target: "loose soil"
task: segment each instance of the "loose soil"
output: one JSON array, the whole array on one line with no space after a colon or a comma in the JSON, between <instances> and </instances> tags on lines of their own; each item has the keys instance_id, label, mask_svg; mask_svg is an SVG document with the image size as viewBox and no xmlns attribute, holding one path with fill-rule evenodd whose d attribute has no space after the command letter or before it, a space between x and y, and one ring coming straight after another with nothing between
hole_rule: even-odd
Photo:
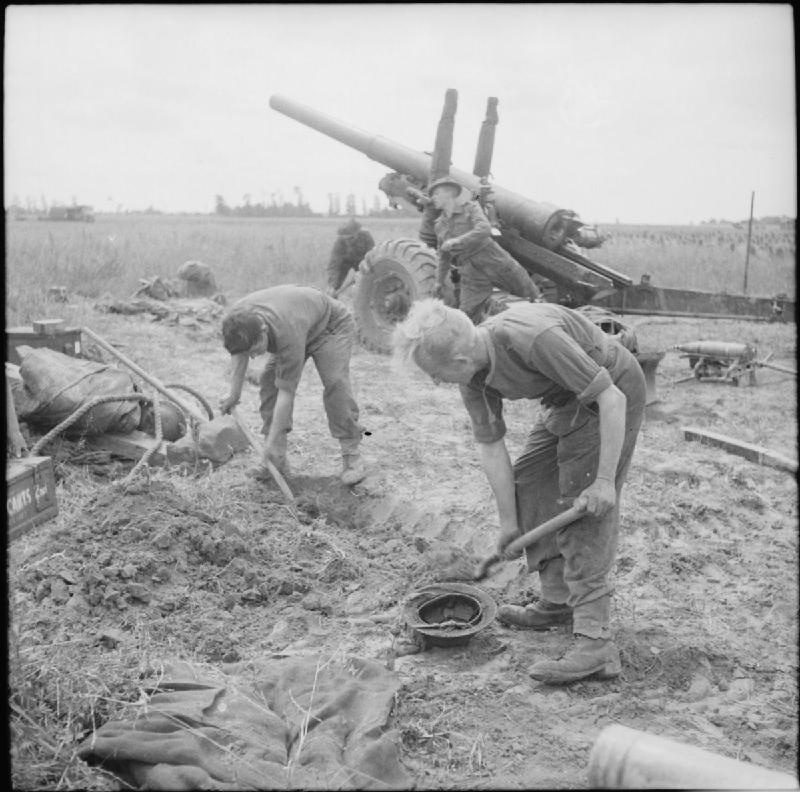
<instances>
[{"instance_id":1,"label":"loose soil","mask_svg":"<svg viewBox=\"0 0 800 792\"><path fill-rule=\"evenodd\" d=\"M131 466L85 457L79 466L56 453L60 514L9 546L10 662L13 779L15 786L120 788L99 770L79 769L70 741L60 747L63 775L49 776L35 764L43 734L79 740L141 694L140 679L167 656L213 664L252 659L269 652L346 652L384 660L404 681L393 718L403 740L403 760L421 788L585 788L588 754L601 729L615 722L778 770L797 771L797 489L795 476L683 439L681 425L701 426L796 457L796 378L763 368L756 387L673 381L689 373L687 361L670 351L658 369L658 403L650 406L623 497L622 532L617 562L613 630L624 661L621 678L553 688L531 680L526 670L537 658L557 656L570 641L566 632L528 633L492 624L464 646L408 654L400 617L403 600L418 586L441 579L443 569L468 567L492 552L496 519L491 492L479 465L465 410L454 387L437 387L416 372L396 373L388 358L356 348L351 372L367 436L363 445L372 473L353 489L340 485L338 446L327 431L317 373L309 363L298 393L290 451L297 510L289 509L275 485L255 483L243 476L251 455L242 453L215 470L151 469L126 486L120 476ZM199 389L213 405L225 392L228 360L213 325L165 325L145 317L96 314L90 326L159 378ZM667 349L676 343L704 339L751 342L782 365L795 366L795 325L643 318L636 329L642 350ZM499 602L525 603L538 595L538 581L519 560L498 565L481 585ZM506 404L509 451L519 453L537 405L520 401ZM239 414L258 432L257 388L247 384Z\"/></svg>"}]
</instances>

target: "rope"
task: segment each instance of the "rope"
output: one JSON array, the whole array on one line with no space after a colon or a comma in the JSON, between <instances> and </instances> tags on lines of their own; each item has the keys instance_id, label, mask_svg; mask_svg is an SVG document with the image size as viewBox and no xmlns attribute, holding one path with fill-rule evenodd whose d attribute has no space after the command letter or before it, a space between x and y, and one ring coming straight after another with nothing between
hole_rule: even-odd
<instances>
[{"instance_id":1,"label":"rope","mask_svg":"<svg viewBox=\"0 0 800 792\"><path fill-rule=\"evenodd\" d=\"M185 385L179 384L168 384L164 387L168 389L170 388L184 390L196 398L206 411L210 420L213 420L214 416L213 410L207 400L196 390Z\"/></svg>"},{"instance_id":2,"label":"rope","mask_svg":"<svg viewBox=\"0 0 800 792\"><path fill-rule=\"evenodd\" d=\"M94 407L105 403L117 401L131 401L135 400L144 401L151 401L151 397L144 394L136 393L130 393L126 394L96 396L91 399L82 405L69 416L58 424L43 437L39 439L29 452L29 456L36 456L39 451L48 443L58 435L74 424L86 413Z\"/></svg>"}]
</instances>

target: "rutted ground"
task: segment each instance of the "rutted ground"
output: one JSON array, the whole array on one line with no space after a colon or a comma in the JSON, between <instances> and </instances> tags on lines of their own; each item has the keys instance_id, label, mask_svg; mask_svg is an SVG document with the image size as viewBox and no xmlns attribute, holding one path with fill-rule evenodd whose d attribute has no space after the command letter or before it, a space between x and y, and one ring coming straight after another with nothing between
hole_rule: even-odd
<instances>
[{"instance_id":1,"label":"rutted ground","mask_svg":"<svg viewBox=\"0 0 800 792\"><path fill-rule=\"evenodd\" d=\"M699 425L796 455L796 397L793 377L762 369L757 388L670 381L688 373L688 364L672 353L661 363L658 386L661 402L649 410L625 492L613 625L623 656L623 676L611 682L588 681L564 688L541 686L525 672L536 657L557 655L568 636L559 630L536 635L492 625L465 647L396 656L399 604L417 584L436 579L444 561L482 558L493 549L495 517L490 491L477 461L466 413L454 388L436 388L421 376L393 372L389 360L357 348L351 365L363 423L372 434L363 442L373 473L351 491L338 484L338 445L326 431L319 378L309 364L298 394L290 451L299 510L292 515L275 487L245 480L246 454L199 478L158 470L124 491L73 467L59 464L61 514L9 548L12 649L21 664L39 663L44 670L13 701L56 696L46 670L64 662L87 668L87 690L96 665L119 670L118 697L137 694L137 674L164 655L211 663L250 659L266 652L346 651L383 659L405 682L395 713L404 743L404 760L422 787L574 787L586 784L586 761L593 741L604 725L620 723L782 770L794 771L797 753L797 491L794 477L682 439L680 425ZM212 328L169 327L138 317L96 315L90 325L157 377L199 388L214 404L225 391L227 357ZM640 345L647 350L703 338L753 341L776 362L794 366L794 326L650 319L639 326ZM537 582L516 562L500 565L484 585L495 598L522 601L537 593ZM510 452L519 451L535 406L520 402L506 405ZM247 386L239 413L258 430L256 387ZM114 709L113 700L94 714L95 725ZM90 717L73 728L77 735L92 727Z\"/></svg>"}]
</instances>

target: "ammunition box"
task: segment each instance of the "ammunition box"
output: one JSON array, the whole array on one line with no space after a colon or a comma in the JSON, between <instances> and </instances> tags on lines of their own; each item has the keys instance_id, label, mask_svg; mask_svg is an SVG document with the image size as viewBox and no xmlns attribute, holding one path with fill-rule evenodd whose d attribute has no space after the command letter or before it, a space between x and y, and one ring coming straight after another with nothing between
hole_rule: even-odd
<instances>
[{"instance_id":1,"label":"ammunition box","mask_svg":"<svg viewBox=\"0 0 800 792\"><path fill-rule=\"evenodd\" d=\"M80 356L82 351L81 344L81 333L80 328L61 328L54 324L57 320L38 320L33 326L23 327L6 328L6 361L18 365L22 364L16 348L24 345L36 348L46 347L71 356Z\"/></svg>"},{"instance_id":2,"label":"ammunition box","mask_svg":"<svg viewBox=\"0 0 800 792\"><path fill-rule=\"evenodd\" d=\"M7 488L7 540L10 541L23 535L36 526L56 516L58 510L52 458L38 456L7 460L6 482Z\"/></svg>"}]
</instances>

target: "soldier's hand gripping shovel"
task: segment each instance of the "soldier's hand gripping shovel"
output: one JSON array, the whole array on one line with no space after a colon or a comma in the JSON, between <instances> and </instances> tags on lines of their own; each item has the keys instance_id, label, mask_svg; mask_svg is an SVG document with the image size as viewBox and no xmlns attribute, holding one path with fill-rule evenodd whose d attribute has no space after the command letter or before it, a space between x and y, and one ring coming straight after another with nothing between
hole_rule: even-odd
<instances>
[{"instance_id":1,"label":"soldier's hand gripping shovel","mask_svg":"<svg viewBox=\"0 0 800 792\"><path fill-rule=\"evenodd\" d=\"M574 522L585 514L585 508L572 506L565 511L548 520L509 543L502 554L495 553L480 562L473 576L476 581L484 579L487 575L490 567L501 560L512 558L533 543L550 534Z\"/></svg>"}]
</instances>

